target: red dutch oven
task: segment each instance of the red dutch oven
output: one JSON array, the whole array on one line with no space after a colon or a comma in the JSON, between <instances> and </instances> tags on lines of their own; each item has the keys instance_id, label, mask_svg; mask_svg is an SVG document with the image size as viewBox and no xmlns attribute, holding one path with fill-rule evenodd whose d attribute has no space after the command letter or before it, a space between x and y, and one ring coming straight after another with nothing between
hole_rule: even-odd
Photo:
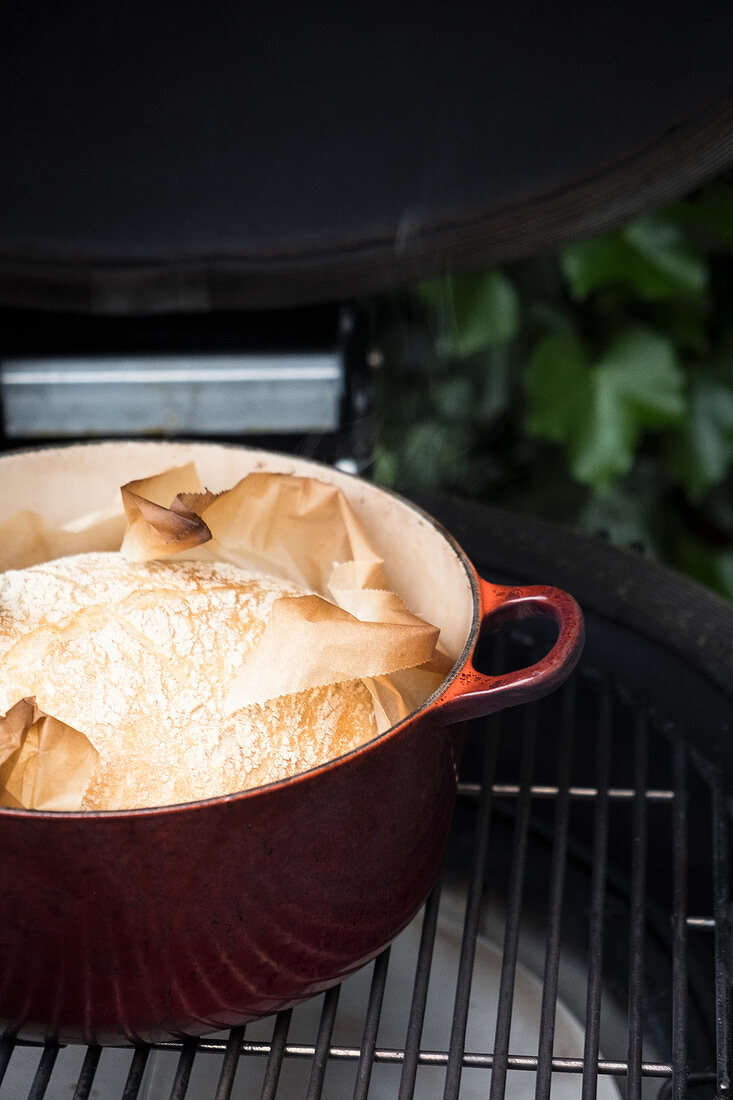
<instances>
[{"instance_id":1,"label":"red dutch oven","mask_svg":"<svg viewBox=\"0 0 733 1100\"><path fill-rule=\"evenodd\" d=\"M352 753L286 781L224 797L157 809L96 813L60 813L0 809L3 885L0 895L0 1021L27 1036L86 1042L150 1041L230 1027L296 1003L336 983L375 956L411 920L428 893L441 863L454 801L462 721L541 696L556 687L573 668L582 647L583 621L575 601L562 591L544 586L511 588L482 581L456 542L423 512L385 490L317 464L248 449L201 444L107 443L5 455L0 461L0 519L26 506L38 509L51 523L68 520L69 487L84 486L84 511L105 506L121 483L194 459L203 483L213 490L228 488L250 471L261 468L316 477L341 487L385 559L386 579L414 611L441 627L441 642L455 661L440 689L402 723ZM482 626L517 618L551 616L559 628L551 652L531 667L496 677L477 673L471 661Z\"/></svg>"}]
</instances>

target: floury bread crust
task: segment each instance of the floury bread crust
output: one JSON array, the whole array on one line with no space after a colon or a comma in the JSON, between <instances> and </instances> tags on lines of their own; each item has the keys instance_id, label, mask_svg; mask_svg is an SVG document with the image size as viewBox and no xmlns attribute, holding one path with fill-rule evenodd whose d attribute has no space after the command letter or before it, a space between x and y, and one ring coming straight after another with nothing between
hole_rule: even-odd
<instances>
[{"instance_id":1,"label":"floury bread crust","mask_svg":"<svg viewBox=\"0 0 733 1100\"><path fill-rule=\"evenodd\" d=\"M128 562L117 553L87 553L0 575L0 713L4 713L21 698L35 695L39 708L85 734L101 756L80 808L86 810L124 809L171 804L234 792L294 775L358 747L376 733L371 696L361 681L332 685L227 714L223 705L234 677L263 632L273 601L279 597L303 594L295 586L274 578L255 576L229 564L188 561Z\"/></svg>"}]
</instances>

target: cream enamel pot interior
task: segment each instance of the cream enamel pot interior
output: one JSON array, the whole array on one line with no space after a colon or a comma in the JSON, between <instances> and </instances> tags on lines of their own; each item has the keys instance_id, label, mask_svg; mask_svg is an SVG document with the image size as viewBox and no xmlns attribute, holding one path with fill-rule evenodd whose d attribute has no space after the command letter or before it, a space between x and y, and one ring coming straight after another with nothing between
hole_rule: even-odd
<instances>
[{"instance_id":1,"label":"cream enamel pot interior","mask_svg":"<svg viewBox=\"0 0 733 1100\"><path fill-rule=\"evenodd\" d=\"M461 741L460 721L545 694L559 684L576 663L582 644L582 618L575 602L566 593L546 587L508 588L480 581L457 543L425 514L399 498L357 478L311 462L243 448L203 444L129 443L92 444L14 453L0 457L0 521L31 507L55 524L110 504L123 482L194 460L203 484L213 491L229 488L250 471L264 469L316 477L341 487L385 560L386 580L416 613L441 627L441 642L456 663L438 692L404 722L352 753L283 782L229 796L164 808L91 814L0 810L4 884L0 899L0 1022L22 1034L86 1041L158 1040L228 1027L280 1009L332 985L377 954L409 922L428 892L440 865L452 811ZM558 638L550 652L533 667L497 677L478 674L470 663L482 622L550 614L559 624Z\"/></svg>"}]
</instances>

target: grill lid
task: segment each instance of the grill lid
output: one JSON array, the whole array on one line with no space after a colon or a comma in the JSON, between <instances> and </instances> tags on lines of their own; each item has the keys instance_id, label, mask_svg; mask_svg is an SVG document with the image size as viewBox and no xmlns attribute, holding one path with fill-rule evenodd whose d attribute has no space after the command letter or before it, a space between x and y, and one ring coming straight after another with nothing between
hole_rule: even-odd
<instances>
[{"instance_id":1,"label":"grill lid","mask_svg":"<svg viewBox=\"0 0 733 1100\"><path fill-rule=\"evenodd\" d=\"M627 0L611 5L542 5L523 0L340 4L142 4L11 2L5 5L0 64L4 172L0 184L0 301L10 304L119 313L293 305L383 289L438 270L505 260L607 227L691 189L733 162L733 10L726 0L674 0L652 6Z\"/></svg>"}]
</instances>

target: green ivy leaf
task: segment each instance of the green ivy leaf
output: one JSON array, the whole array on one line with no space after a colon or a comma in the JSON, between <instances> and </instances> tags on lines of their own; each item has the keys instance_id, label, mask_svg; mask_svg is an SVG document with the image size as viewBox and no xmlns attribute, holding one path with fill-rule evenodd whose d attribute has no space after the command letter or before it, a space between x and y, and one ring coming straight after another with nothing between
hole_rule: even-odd
<instances>
[{"instance_id":1,"label":"green ivy leaf","mask_svg":"<svg viewBox=\"0 0 733 1100\"><path fill-rule=\"evenodd\" d=\"M571 472L577 481L601 490L631 469L642 430L675 426L684 415L684 376L676 361L673 345L663 337L642 329L633 329L617 337L597 364L589 366L583 347L575 336L550 336L539 342L528 365L526 380L528 434L567 445Z\"/></svg>"},{"instance_id":2,"label":"green ivy leaf","mask_svg":"<svg viewBox=\"0 0 733 1100\"><path fill-rule=\"evenodd\" d=\"M526 429L529 435L560 443L568 443L576 431L588 394L588 367L585 350L579 339L572 333L548 336L538 342L528 364L525 379L527 403Z\"/></svg>"},{"instance_id":3,"label":"green ivy leaf","mask_svg":"<svg viewBox=\"0 0 733 1100\"><path fill-rule=\"evenodd\" d=\"M591 534L606 533L613 544L628 548L639 544L647 554L656 557L657 553L651 523L651 518L658 503L656 496L659 487L654 477L648 477L642 479L624 479L600 491L591 493L588 499L576 518L577 527Z\"/></svg>"},{"instance_id":4,"label":"green ivy leaf","mask_svg":"<svg viewBox=\"0 0 733 1100\"><path fill-rule=\"evenodd\" d=\"M435 279L419 284L416 289L418 296L437 314L439 327L436 339L441 353L447 356L466 358L485 348L508 342L515 337L519 329L520 315L519 296L513 282L502 271L490 270Z\"/></svg>"},{"instance_id":5,"label":"green ivy leaf","mask_svg":"<svg viewBox=\"0 0 733 1100\"><path fill-rule=\"evenodd\" d=\"M374 478L380 484L388 486L393 486L397 483L399 463L398 459L394 452L382 444L376 443L374 449Z\"/></svg>"},{"instance_id":6,"label":"green ivy leaf","mask_svg":"<svg viewBox=\"0 0 733 1100\"><path fill-rule=\"evenodd\" d=\"M654 301L676 298L702 298L707 286L707 269L702 259L693 249L682 229L661 214L638 220L624 229L600 237L574 243L560 252L560 263L573 297L582 301L595 291L610 285L623 285L644 301Z\"/></svg>"},{"instance_id":7,"label":"green ivy leaf","mask_svg":"<svg viewBox=\"0 0 733 1100\"><path fill-rule=\"evenodd\" d=\"M400 464L399 482L420 489L434 489L459 483L470 471L469 451L473 440L473 434L467 426L429 419L413 425L406 431Z\"/></svg>"},{"instance_id":8,"label":"green ivy leaf","mask_svg":"<svg viewBox=\"0 0 733 1100\"><path fill-rule=\"evenodd\" d=\"M571 471L578 481L601 490L631 469L640 435L645 428L661 428L678 424L685 414L684 375L677 363L673 345L663 337L640 328L622 334L609 347L603 358L590 370L587 393L588 401L582 419L574 419L569 445Z\"/></svg>"},{"instance_id":9,"label":"green ivy leaf","mask_svg":"<svg viewBox=\"0 0 733 1100\"><path fill-rule=\"evenodd\" d=\"M685 414L684 385L685 375L678 363L673 343L666 337L643 328L634 328L618 336L609 346L597 368L613 379L618 393L623 396L642 424L649 427L663 427L679 422Z\"/></svg>"},{"instance_id":10,"label":"green ivy leaf","mask_svg":"<svg viewBox=\"0 0 733 1100\"><path fill-rule=\"evenodd\" d=\"M673 473L678 477L691 501L699 504L711 488L722 482L733 464L733 387L717 380L692 378L689 411L681 431L679 442L670 459Z\"/></svg>"},{"instance_id":11,"label":"green ivy leaf","mask_svg":"<svg viewBox=\"0 0 733 1100\"><path fill-rule=\"evenodd\" d=\"M474 419L476 414L476 396L473 384L470 378L464 374L456 373L432 383L430 393L435 410L445 419L453 421L469 421Z\"/></svg>"},{"instance_id":12,"label":"green ivy leaf","mask_svg":"<svg viewBox=\"0 0 733 1100\"><path fill-rule=\"evenodd\" d=\"M621 231L625 241L659 273L665 275L670 281L670 286L677 286L681 293L686 291L694 297L702 296L707 284L707 270L702 258L696 254L681 228L662 216L657 215L638 220Z\"/></svg>"}]
</instances>

